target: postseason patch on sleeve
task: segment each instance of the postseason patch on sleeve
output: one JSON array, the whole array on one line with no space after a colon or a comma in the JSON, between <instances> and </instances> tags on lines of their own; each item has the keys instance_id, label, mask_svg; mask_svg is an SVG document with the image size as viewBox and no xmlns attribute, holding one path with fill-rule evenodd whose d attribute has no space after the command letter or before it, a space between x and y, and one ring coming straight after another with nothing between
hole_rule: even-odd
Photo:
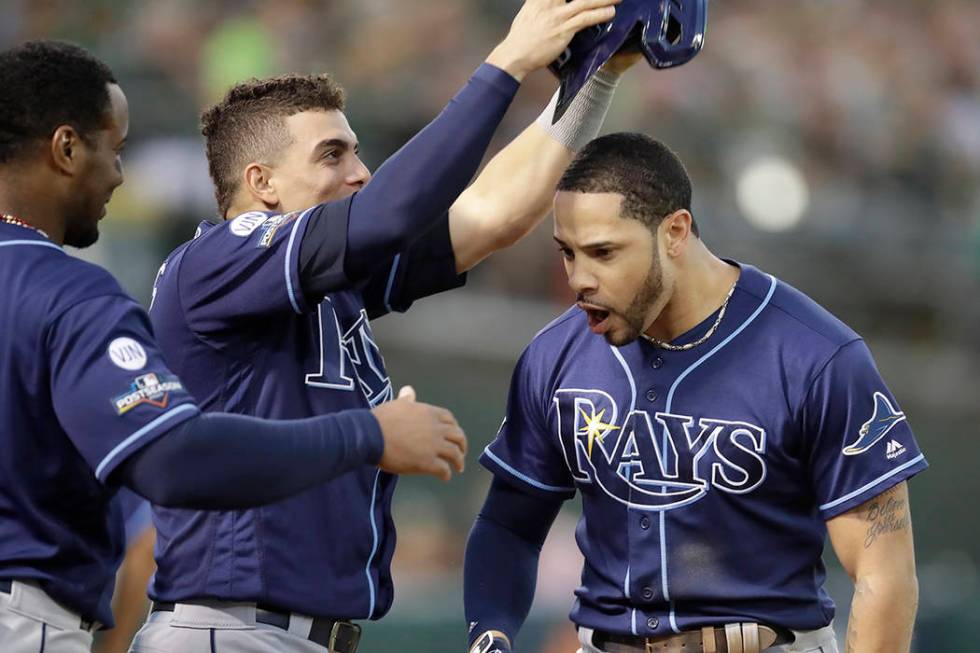
<instances>
[{"instance_id":1,"label":"postseason patch on sleeve","mask_svg":"<svg viewBox=\"0 0 980 653\"><path fill-rule=\"evenodd\" d=\"M138 406L146 404L159 409L165 409L168 405L171 392L183 392L184 388L176 375L168 374L159 375L151 372L135 378L126 392L116 396L111 400L117 415L121 416Z\"/></svg>"}]
</instances>

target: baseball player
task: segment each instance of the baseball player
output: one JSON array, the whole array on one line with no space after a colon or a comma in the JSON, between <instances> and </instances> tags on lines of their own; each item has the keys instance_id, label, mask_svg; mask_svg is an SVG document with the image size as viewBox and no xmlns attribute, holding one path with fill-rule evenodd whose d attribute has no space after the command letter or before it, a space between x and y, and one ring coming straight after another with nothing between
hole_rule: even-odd
<instances>
[{"instance_id":1,"label":"baseball player","mask_svg":"<svg viewBox=\"0 0 980 653\"><path fill-rule=\"evenodd\" d=\"M554 184L575 152L596 134L612 95L619 68L609 68L580 93L561 121L552 125L553 106L496 157L464 193L524 75L556 58L578 28L610 19L614 11L610 0L528 0L514 19L510 32L438 117L371 175L357 156L357 140L344 115L341 90L326 76L288 76L238 85L203 117L210 167L223 224L201 223L199 235L168 256L157 280L151 316L167 356L206 408L267 417L301 417L385 404L393 393L368 319L406 309L415 299L463 284L465 270L530 230L548 211ZM351 620L382 618L393 601L390 564L396 539L389 507L397 478L366 465L302 495L256 510L230 513L155 509L158 570L151 585L152 613L130 650L143 651L354 651L361 628Z\"/></svg>"},{"instance_id":2,"label":"baseball player","mask_svg":"<svg viewBox=\"0 0 980 653\"><path fill-rule=\"evenodd\" d=\"M120 155L129 125L125 96L108 68L79 47L53 42L32 42L0 53L0 178L0 424L0 645L2 653L76 653L89 650L95 628L113 625L110 607L114 574L124 550L123 518L114 494L123 485L158 504L204 509L240 509L280 500L371 462L393 472L418 471L445 476L447 460L461 470L466 440L449 412L403 398L369 410L361 408L308 419L277 422L236 415L202 414L178 377L171 373L154 343L147 315L105 270L67 255L61 245L84 247L95 242L106 202L122 181Z\"/></svg>"},{"instance_id":3,"label":"baseball player","mask_svg":"<svg viewBox=\"0 0 980 653\"><path fill-rule=\"evenodd\" d=\"M752 266L718 258L705 247L691 212L691 183L679 159L662 144L640 134L614 134L589 143L561 177L555 199L555 238L578 304L540 331L522 355L513 376L504 424L480 459L495 477L472 531L465 555L465 608L473 651L509 650L531 605L539 549L562 502L581 492L584 511L575 536L586 561L571 614L584 653L675 652L757 653L761 650L836 653L833 603L823 588L822 546L826 535L855 584L847 651L908 651L916 607L917 591L906 479L927 467L904 414L882 380L862 338L795 288Z\"/></svg>"}]
</instances>

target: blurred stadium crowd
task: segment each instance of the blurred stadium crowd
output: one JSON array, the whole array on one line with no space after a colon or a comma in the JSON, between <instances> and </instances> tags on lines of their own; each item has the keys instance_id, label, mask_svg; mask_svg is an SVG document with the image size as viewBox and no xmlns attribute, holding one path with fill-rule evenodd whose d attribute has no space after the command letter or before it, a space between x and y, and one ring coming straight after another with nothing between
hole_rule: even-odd
<instances>
[{"instance_id":1,"label":"blurred stadium crowd","mask_svg":"<svg viewBox=\"0 0 980 653\"><path fill-rule=\"evenodd\" d=\"M632 70L619 89L605 129L645 131L677 149L695 183L695 214L712 249L771 271L813 296L866 336L934 467L912 485L922 588L919 650L943 650L922 640L956 644L955 633L980 632L980 529L965 498L980 493L970 462L979 453L980 385L980 43L980 4L973 0L894 0L890 2L787 0L720 0L712 4L705 49L693 63L673 71ZM0 48L30 38L63 38L85 45L110 63L129 97L132 118L129 148L123 158L128 182L115 193L100 245L85 254L108 266L136 296L148 301L153 276L164 255L216 212L196 117L235 80L284 72L331 72L348 90L348 115L366 162L374 168L437 113L506 29L519 3L515 0L85 0L1 0ZM378 326L396 383L410 381L459 412L473 451L462 495L424 482L406 482L395 512L401 526L394 625L429 621L434 643L441 623L452 641L460 642L459 580L463 541L487 480L474 461L499 421L509 370L523 343L568 301L562 269L546 223L522 244L481 265L462 294L433 301L423 317L409 315ZM570 516L559 526L561 545L546 553L539 593L559 622L576 581ZM535 118L555 88L554 79L542 72L527 81L498 135L499 146ZM405 601L414 593L431 601Z\"/></svg>"}]
</instances>

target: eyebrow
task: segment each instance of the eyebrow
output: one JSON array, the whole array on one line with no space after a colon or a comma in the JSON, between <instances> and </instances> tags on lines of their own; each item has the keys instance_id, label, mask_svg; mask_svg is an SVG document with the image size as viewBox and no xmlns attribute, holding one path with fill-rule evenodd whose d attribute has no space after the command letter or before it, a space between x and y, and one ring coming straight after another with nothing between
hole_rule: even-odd
<instances>
[{"instance_id":1,"label":"eyebrow","mask_svg":"<svg viewBox=\"0 0 980 653\"><path fill-rule=\"evenodd\" d=\"M316 158L330 148L337 148L344 151L352 147L356 154L358 150L358 143L356 142L352 143L346 139L338 138L334 138L321 141L315 147L313 151L313 157Z\"/></svg>"},{"instance_id":2,"label":"eyebrow","mask_svg":"<svg viewBox=\"0 0 980 653\"><path fill-rule=\"evenodd\" d=\"M619 246L615 243L610 241L597 241L599 242L587 243L579 248L583 250L606 249L611 249ZM567 247L567 244L556 236L552 237L561 247Z\"/></svg>"}]
</instances>

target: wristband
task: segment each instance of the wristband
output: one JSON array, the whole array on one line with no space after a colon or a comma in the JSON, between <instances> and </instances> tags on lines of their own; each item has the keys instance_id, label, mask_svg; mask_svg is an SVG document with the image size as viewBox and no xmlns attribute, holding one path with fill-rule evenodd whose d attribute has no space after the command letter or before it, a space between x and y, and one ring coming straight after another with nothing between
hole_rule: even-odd
<instances>
[{"instance_id":1,"label":"wristband","mask_svg":"<svg viewBox=\"0 0 980 653\"><path fill-rule=\"evenodd\" d=\"M577 151L597 136L610 105L621 75L600 68L582 88L573 100L564 114L558 121L552 124L558 100L558 92L555 93L547 107L537 120L537 124L556 140L573 151Z\"/></svg>"}]
</instances>

